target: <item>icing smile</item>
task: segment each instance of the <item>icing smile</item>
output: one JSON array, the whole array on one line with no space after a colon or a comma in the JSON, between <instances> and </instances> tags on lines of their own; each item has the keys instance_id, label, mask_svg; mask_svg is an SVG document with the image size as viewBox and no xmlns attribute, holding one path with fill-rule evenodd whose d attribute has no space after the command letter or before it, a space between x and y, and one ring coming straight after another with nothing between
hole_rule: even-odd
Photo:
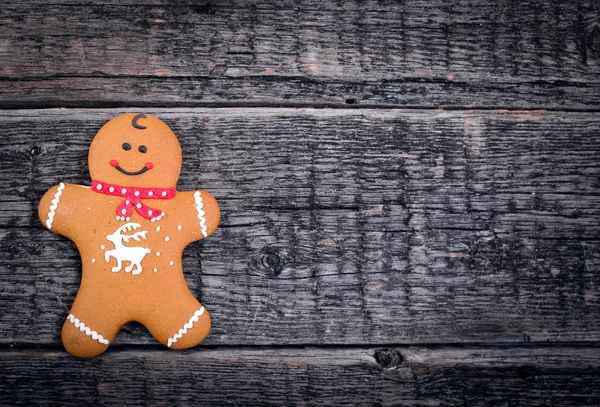
<instances>
[{"instance_id":1,"label":"icing smile","mask_svg":"<svg viewBox=\"0 0 600 407\"><path fill-rule=\"evenodd\" d=\"M149 170L153 168L153 164L150 162L146 163L144 167L141 169L137 171L128 171L119 166L119 162L115 160L111 160L110 164L123 174L133 176L142 174Z\"/></svg>"}]
</instances>

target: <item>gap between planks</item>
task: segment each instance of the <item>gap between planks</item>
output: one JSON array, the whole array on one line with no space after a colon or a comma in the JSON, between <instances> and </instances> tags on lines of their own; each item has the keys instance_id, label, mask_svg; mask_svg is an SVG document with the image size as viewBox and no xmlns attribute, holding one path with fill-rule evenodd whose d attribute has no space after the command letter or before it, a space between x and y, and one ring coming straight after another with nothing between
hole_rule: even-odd
<instances>
[{"instance_id":1,"label":"gap between planks","mask_svg":"<svg viewBox=\"0 0 600 407\"><path fill-rule=\"evenodd\" d=\"M288 344L202 344L183 351L188 352L212 352L236 350L241 351L276 351L335 350L357 350L406 349L426 349L432 352L439 350L468 350L472 349L495 350L499 351L513 349L517 350L536 349L600 349L600 341L580 341L558 342L540 341L536 342L495 342L491 343L479 342L458 343L454 342L430 343L425 342L413 343L326 344L312 343ZM8 353L29 350L66 352L62 344L39 343L0 343L0 352ZM168 351L165 346L158 343L151 344L113 343L104 354L133 351Z\"/></svg>"},{"instance_id":2,"label":"gap between planks","mask_svg":"<svg viewBox=\"0 0 600 407\"><path fill-rule=\"evenodd\" d=\"M211 103L164 102L158 103L117 103L91 102L87 103L77 102L55 103L5 103L0 101L0 115L4 112L24 111L71 110L86 110L143 109L229 109L233 110L242 109L254 110L265 109L274 110L297 109L331 110L342 111L359 111L382 110L397 111L446 112L463 112L475 114L480 113L499 113L503 112L512 113L600 113L600 108L563 108L543 107L515 108L503 105L491 106L476 106L472 108L463 106L443 105L438 106L424 105L367 104L369 105L352 104L285 102L287 103L273 102L264 103L260 102L238 103L231 102Z\"/></svg>"}]
</instances>

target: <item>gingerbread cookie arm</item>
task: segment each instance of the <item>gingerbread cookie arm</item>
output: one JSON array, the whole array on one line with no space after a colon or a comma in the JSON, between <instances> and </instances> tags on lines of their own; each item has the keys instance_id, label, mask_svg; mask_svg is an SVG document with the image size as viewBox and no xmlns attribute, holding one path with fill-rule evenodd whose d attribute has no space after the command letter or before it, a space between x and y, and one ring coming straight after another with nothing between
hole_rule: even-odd
<instances>
[{"instance_id":1,"label":"gingerbread cookie arm","mask_svg":"<svg viewBox=\"0 0 600 407\"><path fill-rule=\"evenodd\" d=\"M209 193L205 191L190 191L188 192L178 192L176 197L171 201L175 208L170 211L177 219L178 228L182 234L183 240L187 243L205 238L212 234L217 227L220 219L220 210L216 199ZM166 216L170 216L169 211Z\"/></svg>"},{"instance_id":2,"label":"gingerbread cookie arm","mask_svg":"<svg viewBox=\"0 0 600 407\"><path fill-rule=\"evenodd\" d=\"M77 196L82 194L87 188L77 185L60 183L47 191L40 201L38 208L38 215L40 220L46 228L72 239L79 205L82 205L78 201Z\"/></svg>"}]
</instances>

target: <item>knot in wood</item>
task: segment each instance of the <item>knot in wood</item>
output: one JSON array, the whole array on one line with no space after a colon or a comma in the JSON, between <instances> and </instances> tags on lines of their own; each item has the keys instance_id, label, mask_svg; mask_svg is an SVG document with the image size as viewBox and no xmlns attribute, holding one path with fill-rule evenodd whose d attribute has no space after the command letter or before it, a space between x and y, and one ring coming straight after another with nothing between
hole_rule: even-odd
<instances>
[{"instance_id":1,"label":"knot in wood","mask_svg":"<svg viewBox=\"0 0 600 407\"><path fill-rule=\"evenodd\" d=\"M270 246L266 246L251 260L250 269L256 274L270 278L274 278L280 275L283 270L289 262L287 256L276 247Z\"/></svg>"},{"instance_id":2,"label":"knot in wood","mask_svg":"<svg viewBox=\"0 0 600 407\"><path fill-rule=\"evenodd\" d=\"M401 354L397 350L389 348L383 348L385 349L380 349L375 352L374 357L379 366L385 369L394 369L398 367L404 360Z\"/></svg>"},{"instance_id":3,"label":"knot in wood","mask_svg":"<svg viewBox=\"0 0 600 407\"><path fill-rule=\"evenodd\" d=\"M600 53L600 27L595 27L590 33L587 38L587 45L589 49L596 53Z\"/></svg>"}]
</instances>

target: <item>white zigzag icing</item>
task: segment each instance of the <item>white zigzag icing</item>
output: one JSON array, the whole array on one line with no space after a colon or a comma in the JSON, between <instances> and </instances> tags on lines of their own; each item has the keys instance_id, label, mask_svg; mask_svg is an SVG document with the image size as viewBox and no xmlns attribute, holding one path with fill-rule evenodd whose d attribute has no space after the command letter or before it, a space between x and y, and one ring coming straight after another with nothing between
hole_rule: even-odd
<instances>
[{"instance_id":1,"label":"white zigzag icing","mask_svg":"<svg viewBox=\"0 0 600 407\"><path fill-rule=\"evenodd\" d=\"M195 311L194 315L188 321L173 337L168 339L168 347L171 347L173 343L176 343L178 339L181 339L184 334L187 334L188 330L193 327L194 323L198 322L199 318L204 312L204 307L202 306L199 310Z\"/></svg>"},{"instance_id":2,"label":"white zigzag icing","mask_svg":"<svg viewBox=\"0 0 600 407\"><path fill-rule=\"evenodd\" d=\"M59 200L60 202L60 197L65 186L64 183L60 183L54 196L53 200L51 201L51 205L49 209L48 219L46 220L46 224L49 230L50 229L51 229L54 218L55 212L58 206Z\"/></svg>"},{"instance_id":3,"label":"white zigzag icing","mask_svg":"<svg viewBox=\"0 0 600 407\"><path fill-rule=\"evenodd\" d=\"M206 220L204 217L205 213L205 211L203 211L203 203L200 190L194 193L194 197L196 205L196 209L198 213L197 217L200 221L201 232L204 237L207 237L207 233Z\"/></svg>"},{"instance_id":4,"label":"white zigzag icing","mask_svg":"<svg viewBox=\"0 0 600 407\"><path fill-rule=\"evenodd\" d=\"M98 334L96 331L92 330L72 314L69 314L67 318L72 324L82 332L84 332L87 336L91 336L95 340L101 343L101 344L108 345L109 341L105 339L102 335Z\"/></svg>"}]
</instances>

